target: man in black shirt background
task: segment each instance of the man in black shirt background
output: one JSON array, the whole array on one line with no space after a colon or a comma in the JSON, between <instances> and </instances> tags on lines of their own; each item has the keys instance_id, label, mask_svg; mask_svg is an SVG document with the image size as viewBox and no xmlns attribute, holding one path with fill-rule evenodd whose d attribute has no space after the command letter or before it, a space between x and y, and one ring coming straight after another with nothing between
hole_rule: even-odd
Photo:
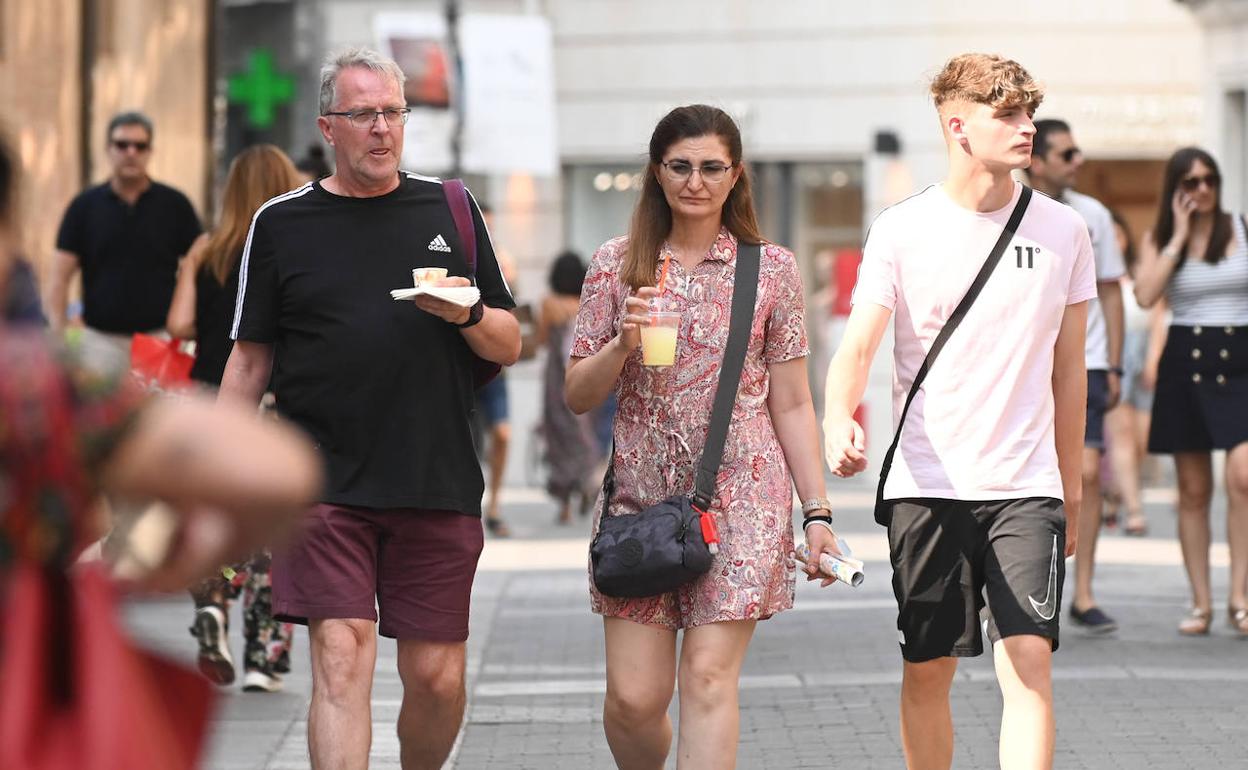
<instances>
[{"instance_id":1,"label":"man in black shirt background","mask_svg":"<svg viewBox=\"0 0 1248 770\"><path fill-rule=\"evenodd\" d=\"M424 296L412 302L393 302L388 290L411 286L414 267L446 267L445 286L468 286L472 273L440 180L398 171L407 112L401 71L394 62L366 49L352 49L331 58L322 70L318 126L334 153L335 173L271 200L259 209L244 247L232 347L219 396L255 405L271 379L278 411L312 435L325 462L327 486L291 548L274 553L272 573L274 616L309 625L313 682L308 741L313 767L365 766L371 739L370 696L378 632L398 640L398 670L405 689L398 725L403 768L440 768L453 744L465 707L464 676L469 598L483 539L480 516L483 481L471 438L474 357L506 365L515 362L520 350L519 326L509 311L514 305L478 207L471 205L476 247L475 278L482 300L470 309Z\"/></svg>"},{"instance_id":2,"label":"man in black shirt background","mask_svg":"<svg viewBox=\"0 0 1248 770\"><path fill-rule=\"evenodd\" d=\"M69 287L75 274L82 272L83 323L128 353L131 334L162 329L174 288L178 262L202 230L190 201L179 191L151 179L146 170L152 154L153 128L150 119L141 113L129 112L116 115L109 123L107 156L112 168L110 179L79 194L69 205L58 231L57 250L48 290L48 312L53 330L60 331L66 324Z\"/></svg>"}]
</instances>

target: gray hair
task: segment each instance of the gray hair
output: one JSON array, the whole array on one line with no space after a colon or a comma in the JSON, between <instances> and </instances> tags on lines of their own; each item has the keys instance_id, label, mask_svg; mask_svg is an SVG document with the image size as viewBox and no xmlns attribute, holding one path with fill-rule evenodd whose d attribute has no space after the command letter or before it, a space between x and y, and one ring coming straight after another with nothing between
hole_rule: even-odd
<instances>
[{"instance_id":1,"label":"gray hair","mask_svg":"<svg viewBox=\"0 0 1248 770\"><path fill-rule=\"evenodd\" d=\"M138 125L144 128L147 134L149 142L153 140L154 136L153 122L148 116L141 112L135 111L129 111L115 115L109 122L107 129L106 138L111 139L114 130L120 126Z\"/></svg>"},{"instance_id":2,"label":"gray hair","mask_svg":"<svg viewBox=\"0 0 1248 770\"><path fill-rule=\"evenodd\" d=\"M372 49L364 47L351 47L330 55L322 66L320 73L319 106L319 114L323 115L330 111L336 99L336 82L338 77L344 70L355 67L368 69L379 74L389 76L395 80L401 92L405 82L405 74L394 60L383 55Z\"/></svg>"}]
</instances>

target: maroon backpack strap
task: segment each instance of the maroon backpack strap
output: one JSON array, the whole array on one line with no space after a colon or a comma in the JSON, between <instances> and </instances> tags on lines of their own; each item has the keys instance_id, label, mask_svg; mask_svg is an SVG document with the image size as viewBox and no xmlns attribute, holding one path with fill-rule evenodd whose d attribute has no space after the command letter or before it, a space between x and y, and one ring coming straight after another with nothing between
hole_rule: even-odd
<instances>
[{"instance_id":1,"label":"maroon backpack strap","mask_svg":"<svg viewBox=\"0 0 1248 770\"><path fill-rule=\"evenodd\" d=\"M476 247L475 230L468 193L462 179L444 179L443 186L444 194L450 209L460 241L463 245L470 275L475 285L476 269Z\"/></svg>"}]
</instances>

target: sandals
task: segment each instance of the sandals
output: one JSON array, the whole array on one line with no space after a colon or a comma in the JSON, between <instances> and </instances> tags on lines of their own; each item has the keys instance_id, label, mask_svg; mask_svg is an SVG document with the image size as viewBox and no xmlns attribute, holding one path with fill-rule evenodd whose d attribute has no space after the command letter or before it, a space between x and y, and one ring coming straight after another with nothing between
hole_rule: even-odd
<instances>
[{"instance_id":1,"label":"sandals","mask_svg":"<svg viewBox=\"0 0 1248 770\"><path fill-rule=\"evenodd\" d=\"M1142 537L1147 535L1149 529L1147 519L1141 515L1129 515L1126 520L1123 526L1122 531L1124 535L1131 536Z\"/></svg>"},{"instance_id":2,"label":"sandals","mask_svg":"<svg viewBox=\"0 0 1248 770\"><path fill-rule=\"evenodd\" d=\"M506 538L511 536L511 530L501 518L486 517L485 521L487 530L494 536L500 538Z\"/></svg>"},{"instance_id":3,"label":"sandals","mask_svg":"<svg viewBox=\"0 0 1248 770\"><path fill-rule=\"evenodd\" d=\"M1233 607L1228 607L1228 624L1242 636L1248 637L1248 608L1243 607L1237 608Z\"/></svg>"},{"instance_id":4,"label":"sandals","mask_svg":"<svg viewBox=\"0 0 1248 770\"><path fill-rule=\"evenodd\" d=\"M1209 634L1212 620L1212 610L1196 608L1194 607L1178 626L1178 633L1187 636L1200 636ZM1245 611L1245 618L1248 622L1248 611Z\"/></svg>"}]
</instances>

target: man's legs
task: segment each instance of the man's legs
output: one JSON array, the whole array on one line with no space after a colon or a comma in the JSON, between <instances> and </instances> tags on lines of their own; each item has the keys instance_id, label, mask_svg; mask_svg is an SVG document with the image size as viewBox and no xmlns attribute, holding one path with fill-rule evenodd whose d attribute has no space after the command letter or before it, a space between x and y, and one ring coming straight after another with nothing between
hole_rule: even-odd
<instances>
[{"instance_id":1,"label":"man's legs","mask_svg":"<svg viewBox=\"0 0 1248 770\"><path fill-rule=\"evenodd\" d=\"M1072 605L1076 611L1082 613L1096 606L1092 585L1097 540L1102 523L1102 493L1100 481L1100 449L1084 447L1082 461L1082 502L1078 523L1078 536L1075 555L1075 590Z\"/></svg>"},{"instance_id":2,"label":"man's legs","mask_svg":"<svg viewBox=\"0 0 1248 770\"><path fill-rule=\"evenodd\" d=\"M490 425L489 456L489 475L488 484L489 500L486 513L487 522L498 522L494 524L488 524L495 535L504 536L510 534L501 517L499 496L505 472L509 450L511 433L509 421L504 420Z\"/></svg>"},{"instance_id":3,"label":"man's legs","mask_svg":"<svg viewBox=\"0 0 1248 770\"><path fill-rule=\"evenodd\" d=\"M1141 489L1141 465L1143 458L1137 436L1140 411L1132 403L1122 402L1106 415L1106 430L1109 435L1108 446L1113 474L1116 481L1122 503L1126 510L1126 520L1123 526L1123 533L1130 535L1142 535L1146 533L1147 521L1142 514Z\"/></svg>"},{"instance_id":4,"label":"man's legs","mask_svg":"<svg viewBox=\"0 0 1248 770\"><path fill-rule=\"evenodd\" d=\"M441 768L452 748L463 719L466 701L464 680L465 670L465 642L439 642L415 639L399 639L398 644L398 669L404 690L397 727L401 750L401 765L404 770L437 770Z\"/></svg>"},{"instance_id":5,"label":"man's legs","mask_svg":"<svg viewBox=\"0 0 1248 770\"><path fill-rule=\"evenodd\" d=\"M904 662L900 709L902 742L908 770L947 770L952 766L953 748L953 729L949 699L951 685L957 668L957 658L943 657L923 662Z\"/></svg>"},{"instance_id":6,"label":"man's legs","mask_svg":"<svg viewBox=\"0 0 1248 770\"><path fill-rule=\"evenodd\" d=\"M1052 641L1037 635L1021 635L1004 638L994 644L994 662L1003 700L999 756L1000 767L1004 770L1046 770L1052 768L1055 736L1053 713L1051 673Z\"/></svg>"},{"instance_id":7,"label":"man's legs","mask_svg":"<svg viewBox=\"0 0 1248 770\"><path fill-rule=\"evenodd\" d=\"M1071 618L1077 624L1095 633L1107 633L1116 630L1117 624L1097 606L1092 589L1097 541L1102 523L1102 493L1100 481L1100 463L1104 439L1105 409L1108 397L1107 373L1102 370L1089 370L1088 375L1088 390L1085 443L1082 459L1082 504L1078 521L1078 536L1075 554L1075 592L1071 605Z\"/></svg>"},{"instance_id":8,"label":"man's legs","mask_svg":"<svg viewBox=\"0 0 1248 770\"><path fill-rule=\"evenodd\" d=\"M311 619L309 626L312 678L312 697L309 711L308 736L311 765L314 770L352 770L367 768L371 736L370 698L376 654L375 622L361 619Z\"/></svg>"}]
</instances>

